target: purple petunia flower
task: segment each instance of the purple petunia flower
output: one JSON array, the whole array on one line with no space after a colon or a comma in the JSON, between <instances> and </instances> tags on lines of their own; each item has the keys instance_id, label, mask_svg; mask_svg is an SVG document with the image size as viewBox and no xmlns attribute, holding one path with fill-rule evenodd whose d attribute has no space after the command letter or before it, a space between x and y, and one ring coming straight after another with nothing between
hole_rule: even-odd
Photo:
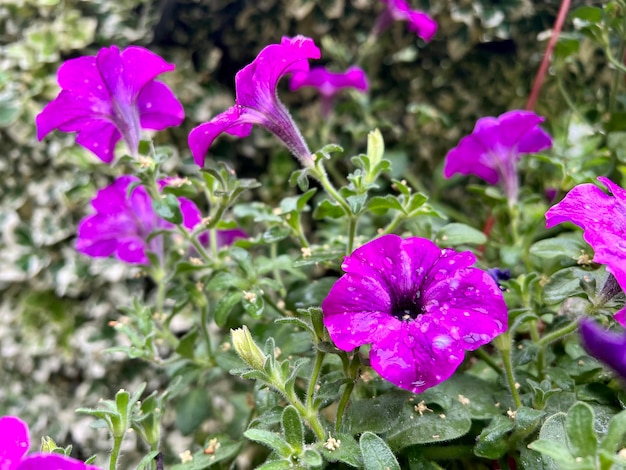
<instances>
[{"instance_id":1,"label":"purple petunia flower","mask_svg":"<svg viewBox=\"0 0 626 470\"><path fill-rule=\"evenodd\" d=\"M370 360L372 367L385 379L405 389L419 393L449 378L461 363L466 350L474 350L487 343L507 329L507 309L500 289L487 273L472 266L476 260L472 252L457 252L451 249L440 250L431 240L415 237L403 239L396 235L385 235L362 246L345 258L342 269L346 272L333 286L322 304L324 322L335 345L340 349L347 351L371 342Z\"/></svg>"},{"instance_id":2,"label":"purple petunia flower","mask_svg":"<svg viewBox=\"0 0 626 470\"><path fill-rule=\"evenodd\" d=\"M25 456L30 446L29 432L26 423L14 416L5 416L0 418L0 469L5 470L99 470L97 466L88 465L83 462L59 454L45 453L40 452Z\"/></svg>"},{"instance_id":3,"label":"purple petunia flower","mask_svg":"<svg viewBox=\"0 0 626 470\"><path fill-rule=\"evenodd\" d=\"M589 319L584 318L580 320L579 329L582 341L582 345L589 354L605 364L618 374L622 379L626 380L626 333L618 334L607 331Z\"/></svg>"},{"instance_id":4,"label":"purple petunia flower","mask_svg":"<svg viewBox=\"0 0 626 470\"><path fill-rule=\"evenodd\" d=\"M538 152L552 146L551 137L538 126L545 119L530 111L513 110L496 117L485 117L478 120L472 133L462 138L457 147L449 151L445 158L444 169L444 175L447 179L458 172L465 175L473 174L491 184L500 183L510 204L514 204L517 200L519 185L518 180L517 163L521 154Z\"/></svg>"},{"instance_id":5,"label":"purple petunia flower","mask_svg":"<svg viewBox=\"0 0 626 470\"><path fill-rule=\"evenodd\" d=\"M157 76L176 67L143 47L131 46L121 52L116 46L100 49L97 56L86 56L66 61L59 69L57 79L61 90L57 98L48 104L36 118L37 134L39 141L56 128L64 132L78 132L76 142L91 151L104 162L109 163L113 160L115 145L122 138L132 154L136 154L141 136L141 129L161 130L167 127L180 125L184 118L184 110L170 89L164 83L154 80Z\"/></svg>"},{"instance_id":6,"label":"purple petunia flower","mask_svg":"<svg viewBox=\"0 0 626 470\"><path fill-rule=\"evenodd\" d=\"M83 254L93 257L107 257L114 254L120 260L133 264L149 264L149 259L146 253L151 252L161 256L163 250L162 237L158 236L148 239L151 233L160 229L171 229L173 225L158 216L153 208L152 201L144 186L136 186L129 195L128 189L131 184L139 181L137 177L125 175L118 178L109 186L99 191L91 203L96 213L86 217L79 223L76 249ZM179 200L182 217L182 226L192 232L202 220L202 215L195 202L180 196ZM217 230L218 247L227 246L233 243L236 239L249 237L244 231L237 229ZM203 235L199 236L201 243L208 244L208 237ZM161 187L167 184L166 180L159 182Z\"/></svg>"},{"instance_id":7,"label":"purple petunia flower","mask_svg":"<svg viewBox=\"0 0 626 470\"><path fill-rule=\"evenodd\" d=\"M611 195L607 194L594 184L587 183L576 186L561 201L546 212L546 227L550 228L564 222L570 222L582 228L584 232L583 237L595 251L594 262L606 265L607 271L613 274L622 289L626 289L626 191L606 177L599 177L598 180L610 191ZM615 318L622 326L626 326L626 307L615 314Z\"/></svg>"},{"instance_id":8,"label":"purple petunia flower","mask_svg":"<svg viewBox=\"0 0 626 470\"><path fill-rule=\"evenodd\" d=\"M315 165L309 148L284 105L278 99L277 86L280 79L288 73L307 72L309 68L308 59L317 59L321 56L319 49L309 37L297 36L293 38L283 37L281 43L269 45L262 50L254 61L238 72L235 79L236 95L236 104L207 123L202 124L191 131L188 141L195 162L200 166L204 166L205 156L214 139L223 131L241 138L250 134L253 123L259 125L276 135L299 160L304 166L311 167Z\"/></svg>"},{"instance_id":9,"label":"purple petunia flower","mask_svg":"<svg viewBox=\"0 0 626 470\"><path fill-rule=\"evenodd\" d=\"M322 112L323 116L328 117L332 109L333 98L343 89L348 88L354 88L362 92L366 92L368 88L368 82L365 72L357 66L353 66L343 73L338 73L332 72L323 67L315 67L307 72L297 72L293 74L290 80L290 89L294 91L302 87L316 87L321 95Z\"/></svg>"},{"instance_id":10,"label":"purple petunia flower","mask_svg":"<svg viewBox=\"0 0 626 470\"><path fill-rule=\"evenodd\" d=\"M385 8L378 18L374 29L374 33L377 37L395 21L406 21L408 24L408 29L413 32L426 41L430 41L437 31L437 22L425 12L417 10L412 10L405 0L380 0L385 4Z\"/></svg>"}]
</instances>

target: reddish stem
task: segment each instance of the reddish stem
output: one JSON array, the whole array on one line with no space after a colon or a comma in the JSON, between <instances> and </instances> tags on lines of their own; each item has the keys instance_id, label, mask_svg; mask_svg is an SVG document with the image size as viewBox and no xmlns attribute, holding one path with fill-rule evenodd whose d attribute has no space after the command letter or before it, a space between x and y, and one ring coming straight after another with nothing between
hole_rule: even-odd
<instances>
[{"instance_id":1,"label":"reddish stem","mask_svg":"<svg viewBox=\"0 0 626 470\"><path fill-rule=\"evenodd\" d=\"M485 223L485 225L483 229L483 232L486 236L488 238L492 230L496 220L494 216L490 214L487 219ZM486 246L481 244L478 248L478 252L481 258L484 254L484 253Z\"/></svg>"},{"instance_id":2,"label":"reddish stem","mask_svg":"<svg viewBox=\"0 0 626 470\"><path fill-rule=\"evenodd\" d=\"M571 4L571 0L562 0L561 4L553 29L552 34L549 41L543 58L538 71L529 97L525 109L531 111L534 109L537 100L543 84L543 82L549 66L551 57L555 46L557 42Z\"/></svg>"}]
</instances>

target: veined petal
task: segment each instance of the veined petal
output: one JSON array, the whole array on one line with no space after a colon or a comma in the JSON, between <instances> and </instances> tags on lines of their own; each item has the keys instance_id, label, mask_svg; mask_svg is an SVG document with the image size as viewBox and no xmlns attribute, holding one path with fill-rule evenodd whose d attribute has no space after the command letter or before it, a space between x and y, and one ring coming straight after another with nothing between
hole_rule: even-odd
<instances>
[{"instance_id":1,"label":"veined petal","mask_svg":"<svg viewBox=\"0 0 626 470\"><path fill-rule=\"evenodd\" d=\"M133 103L143 87L149 82L162 73L174 70L175 66L167 62L159 56L144 48L137 46L130 46L121 52L117 46L100 49L96 58L96 62L101 75L111 94L115 99L125 103Z\"/></svg>"},{"instance_id":2,"label":"veined petal","mask_svg":"<svg viewBox=\"0 0 626 470\"><path fill-rule=\"evenodd\" d=\"M308 59L320 59L320 51L312 39L302 36L297 36L293 38L283 37L280 44L274 44L266 46L252 63L245 67L237 73L235 78L236 92L236 101L238 105L252 108L262 111L272 112L276 100L276 90L279 80L288 73L309 71Z\"/></svg>"},{"instance_id":3,"label":"veined petal","mask_svg":"<svg viewBox=\"0 0 626 470\"><path fill-rule=\"evenodd\" d=\"M546 227L549 228L564 222L570 222L582 228L584 232L582 237L595 249L594 261L606 265L607 271L613 274L622 289L626 289L626 225L626 191L605 177L597 178L611 191L612 195L606 193L593 184L581 184L575 187L567 194L565 198L546 212ZM617 319L624 324L624 315L620 314Z\"/></svg>"},{"instance_id":4,"label":"veined petal","mask_svg":"<svg viewBox=\"0 0 626 470\"><path fill-rule=\"evenodd\" d=\"M28 450L30 443L27 425L20 419L14 416L5 416L0 419L0 435L2 439L2 445L0 445L0 468L4 470L13 470L17 469L23 457Z\"/></svg>"},{"instance_id":5,"label":"veined petal","mask_svg":"<svg viewBox=\"0 0 626 470\"><path fill-rule=\"evenodd\" d=\"M194 128L190 133L188 139L188 143L196 164L203 167L207 151L217 136L224 132L241 137L248 136L255 121L252 121L250 114L245 112L245 109L236 105L213 118L210 122L202 124Z\"/></svg>"},{"instance_id":6,"label":"veined petal","mask_svg":"<svg viewBox=\"0 0 626 470\"><path fill-rule=\"evenodd\" d=\"M137 106L139 110L141 127L147 129L161 130L168 127L180 125L184 119L184 110L181 104L167 85L158 81L151 81L143 87L137 99Z\"/></svg>"},{"instance_id":7,"label":"veined petal","mask_svg":"<svg viewBox=\"0 0 626 470\"><path fill-rule=\"evenodd\" d=\"M60 89L85 96L92 96L103 101L111 101L111 95L97 66L96 60L96 56L85 56L68 60L61 65L58 71L57 78Z\"/></svg>"},{"instance_id":8,"label":"veined petal","mask_svg":"<svg viewBox=\"0 0 626 470\"><path fill-rule=\"evenodd\" d=\"M493 168L484 164L485 158L490 149L485 148L482 142L472 135L469 135L462 138L457 147L449 151L445 158L444 169L444 177L449 178L458 173L466 175L473 174L477 176L490 184L496 184L499 180L499 173Z\"/></svg>"}]
</instances>

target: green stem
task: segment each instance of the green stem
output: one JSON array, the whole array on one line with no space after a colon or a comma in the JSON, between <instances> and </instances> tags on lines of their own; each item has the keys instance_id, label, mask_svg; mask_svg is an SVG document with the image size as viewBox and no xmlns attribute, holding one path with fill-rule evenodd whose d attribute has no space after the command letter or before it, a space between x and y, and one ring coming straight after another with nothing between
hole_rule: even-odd
<instances>
[{"instance_id":1,"label":"green stem","mask_svg":"<svg viewBox=\"0 0 626 470\"><path fill-rule=\"evenodd\" d=\"M344 413L349 401L350 397L355 386L355 382L354 380L346 384L343 394L338 405L337 411L335 428L335 432L339 432L342 424L343 418Z\"/></svg>"},{"instance_id":2,"label":"green stem","mask_svg":"<svg viewBox=\"0 0 626 470\"><path fill-rule=\"evenodd\" d=\"M287 399L307 421L318 439L318 440L323 441L325 440L325 431L319 419L317 412L309 409L303 405L299 398L296 395L292 387L291 392L287 391L283 385L279 389L285 396Z\"/></svg>"},{"instance_id":3,"label":"green stem","mask_svg":"<svg viewBox=\"0 0 626 470\"><path fill-rule=\"evenodd\" d=\"M351 215L352 212L348 203L335 188L332 183L329 179L327 174L321 162L316 165L315 170L312 170L310 174L316 178L320 183L329 196L337 202L341 206L344 211L346 215Z\"/></svg>"},{"instance_id":4,"label":"green stem","mask_svg":"<svg viewBox=\"0 0 626 470\"><path fill-rule=\"evenodd\" d=\"M538 375L541 377L543 376L543 370L545 366L545 348L540 348L538 352L536 360L537 370ZM540 337L536 319L530 322L530 333L533 343L538 344Z\"/></svg>"},{"instance_id":5,"label":"green stem","mask_svg":"<svg viewBox=\"0 0 626 470\"><path fill-rule=\"evenodd\" d=\"M520 408L522 404L516 385L516 381L514 376L510 349L502 349L500 351L502 356L503 362L505 369L507 380L516 408Z\"/></svg>"},{"instance_id":6,"label":"green stem","mask_svg":"<svg viewBox=\"0 0 626 470\"><path fill-rule=\"evenodd\" d=\"M207 304L201 311L201 328L204 340L206 344L208 362L211 366L215 366L215 362L212 347L212 342L208 331L208 327L209 305L207 300Z\"/></svg>"},{"instance_id":7,"label":"green stem","mask_svg":"<svg viewBox=\"0 0 626 470\"><path fill-rule=\"evenodd\" d=\"M380 236L392 233L397 227L405 218L404 214L400 213L402 212L397 212L393 219L391 221L387 226L387 227L378 233L378 236Z\"/></svg>"},{"instance_id":8,"label":"green stem","mask_svg":"<svg viewBox=\"0 0 626 470\"><path fill-rule=\"evenodd\" d=\"M357 221L357 217L350 217L348 224L348 238L346 248L346 254L349 255L351 254L353 249L356 232Z\"/></svg>"},{"instance_id":9,"label":"green stem","mask_svg":"<svg viewBox=\"0 0 626 470\"><path fill-rule=\"evenodd\" d=\"M117 470L117 464L119 457L122 443L124 435L117 437L113 436L113 447L111 451L110 459L109 464L109 470Z\"/></svg>"},{"instance_id":10,"label":"green stem","mask_svg":"<svg viewBox=\"0 0 626 470\"><path fill-rule=\"evenodd\" d=\"M481 348L478 348L474 353L479 357L492 369L500 375L504 374L501 368L497 362L488 354Z\"/></svg>"},{"instance_id":11,"label":"green stem","mask_svg":"<svg viewBox=\"0 0 626 470\"><path fill-rule=\"evenodd\" d=\"M555 341L559 340L576 330L579 322L575 321L571 323L542 337L539 341L536 342L536 345L542 348Z\"/></svg>"},{"instance_id":12,"label":"green stem","mask_svg":"<svg viewBox=\"0 0 626 470\"><path fill-rule=\"evenodd\" d=\"M313 398L315 393L315 389L320 375L325 353L318 349L316 355L316 360L314 365L313 370L309 383L306 396L306 406L309 412L317 412L314 409L314 402Z\"/></svg>"},{"instance_id":13,"label":"green stem","mask_svg":"<svg viewBox=\"0 0 626 470\"><path fill-rule=\"evenodd\" d=\"M624 70L616 69L614 75L610 93L609 102L609 112L613 113L616 111L617 99L617 93L623 76ZM626 49L626 42L623 37L621 38L619 47L618 51L619 57L624 58ZM626 16L624 16L622 20L622 27L626 29Z\"/></svg>"},{"instance_id":14,"label":"green stem","mask_svg":"<svg viewBox=\"0 0 626 470\"><path fill-rule=\"evenodd\" d=\"M180 232L193 246L196 250L200 256L206 263L211 264L217 258L212 258L198 240L197 237L189 233L185 228L181 226L176 226ZM214 239L214 236L209 238Z\"/></svg>"}]
</instances>

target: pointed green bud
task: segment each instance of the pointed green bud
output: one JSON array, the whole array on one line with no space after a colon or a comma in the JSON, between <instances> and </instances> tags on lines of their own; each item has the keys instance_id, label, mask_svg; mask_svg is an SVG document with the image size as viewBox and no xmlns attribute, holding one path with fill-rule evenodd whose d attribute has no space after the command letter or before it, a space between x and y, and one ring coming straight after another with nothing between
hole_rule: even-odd
<instances>
[{"instance_id":1,"label":"pointed green bud","mask_svg":"<svg viewBox=\"0 0 626 470\"><path fill-rule=\"evenodd\" d=\"M367 155L370 162L370 168L373 170L382 160L385 148L384 141L379 129L374 130L369 132L368 136Z\"/></svg>"},{"instance_id":2,"label":"pointed green bud","mask_svg":"<svg viewBox=\"0 0 626 470\"><path fill-rule=\"evenodd\" d=\"M235 349L239 356L251 367L256 370L263 370L266 358L266 357L260 348L254 341L246 325L241 328L231 330L231 338Z\"/></svg>"},{"instance_id":3,"label":"pointed green bud","mask_svg":"<svg viewBox=\"0 0 626 470\"><path fill-rule=\"evenodd\" d=\"M46 437L42 437L41 448L41 452L46 453L53 453L58 447L54 440L50 437L48 436L44 436Z\"/></svg>"}]
</instances>

